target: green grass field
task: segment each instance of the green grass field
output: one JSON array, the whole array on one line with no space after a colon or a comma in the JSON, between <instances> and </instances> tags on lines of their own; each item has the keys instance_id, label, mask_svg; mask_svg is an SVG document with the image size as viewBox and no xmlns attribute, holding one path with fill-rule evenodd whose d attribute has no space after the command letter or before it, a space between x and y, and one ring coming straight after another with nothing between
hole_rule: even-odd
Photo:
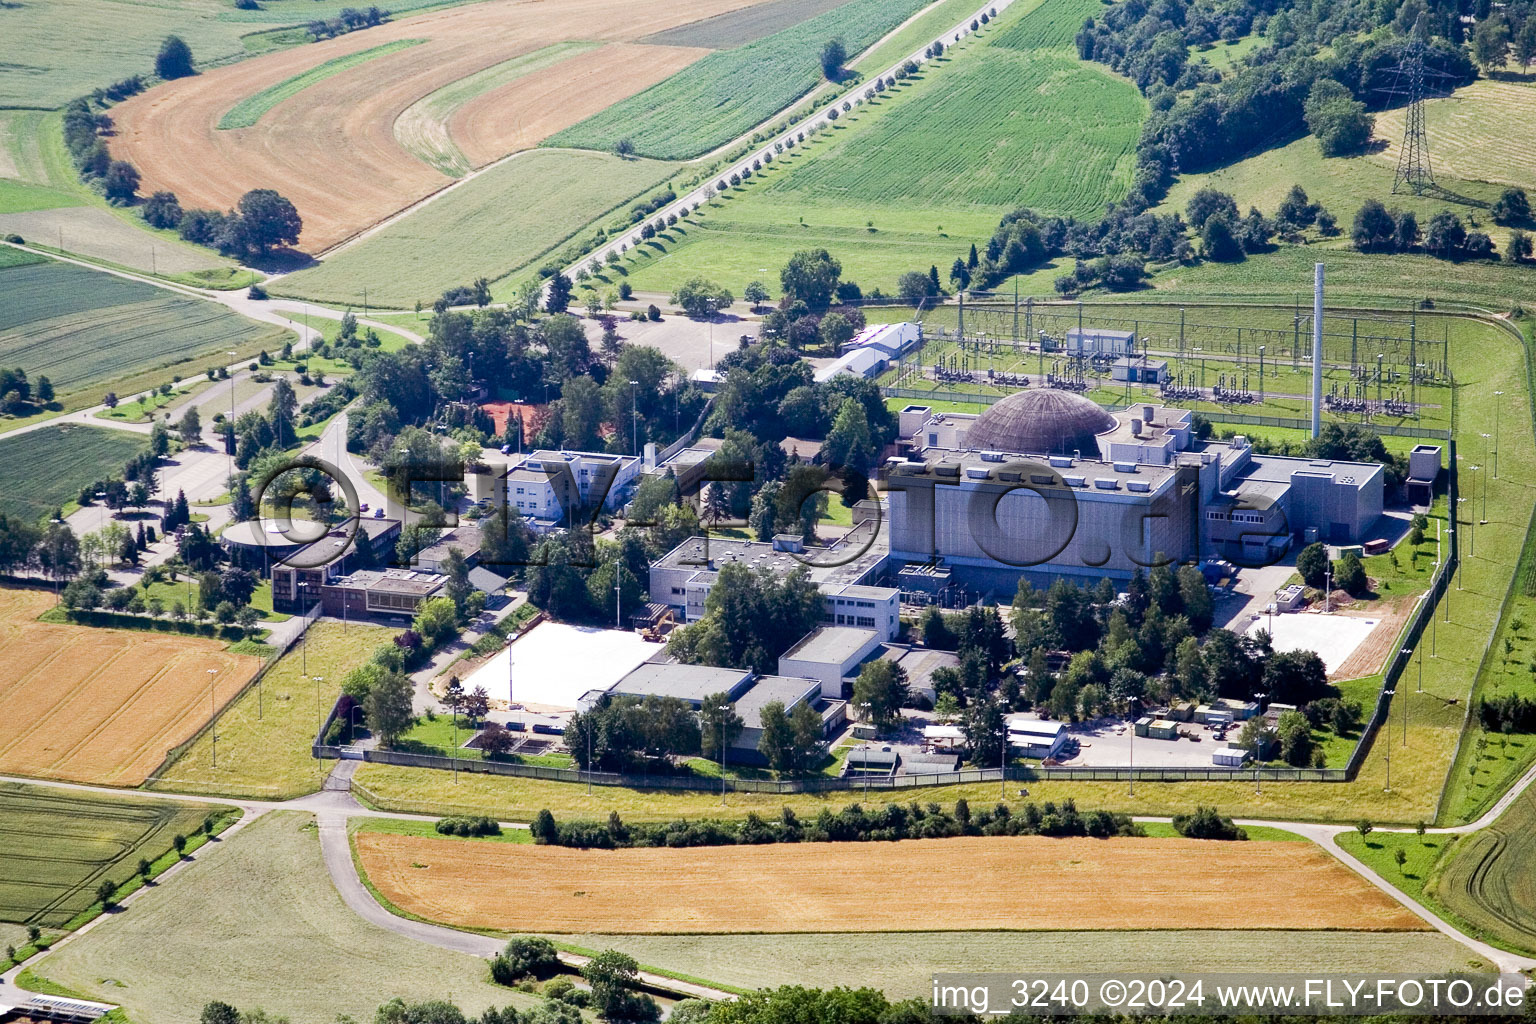
<instances>
[{"instance_id":1,"label":"green grass field","mask_svg":"<svg viewBox=\"0 0 1536 1024\"><path fill-rule=\"evenodd\" d=\"M42 428L16 437L0 438L0 512L27 520L38 519L76 498L82 486L121 473L124 462L147 449L147 437L112 429L73 425Z\"/></svg>"},{"instance_id":2,"label":"green grass field","mask_svg":"<svg viewBox=\"0 0 1536 1024\"><path fill-rule=\"evenodd\" d=\"M546 140L544 145L609 151L619 139L630 138L641 155L663 159L689 159L730 141L781 110L822 82L818 54L828 38L841 37L852 55L862 51L926 4L921 0L851 0L835 9L734 49L714 52L662 82L616 104Z\"/></svg>"},{"instance_id":3,"label":"green grass field","mask_svg":"<svg viewBox=\"0 0 1536 1024\"><path fill-rule=\"evenodd\" d=\"M327 877L316 829L308 815L277 811L264 816L221 842L219 849L190 866L175 882L119 917L31 965L39 976L87 996L121 1004L130 1020L196 1024L203 1003L216 999L294 1019L332 1019L343 1013L357 1020L372 1020L377 1007L397 995L410 1002L449 998L473 1016L492 1005L532 1006L535 998L490 984L485 960L446 951L368 925L345 906Z\"/></svg>"},{"instance_id":4,"label":"green grass field","mask_svg":"<svg viewBox=\"0 0 1536 1024\"><path fill-rule=\"evenodd\" d=\"M366 287L370 304L410 308L417 299L429 306L446 288L469 283L481 275L497 281L531 265L572 236L603 211L627 204L674 173L674 165L642 160L622 160L609 154L535 151L519 155L435 199L405 219L311 267L286 276L271 288L272 293L361 307Z\"/></svg>"},{"instance_id":5,"label":"green grass field","mask_svg":"<svg viewBox=\"0 0 1536 1024\"><path fill-rule=\"evenodd\" d=\"M253 127L272 108L309 87L342 72L370 61L427 41L423 39L402 39L334 58L266 88L242 100L222 116L217 126L221 130Z\"/></svg>"},{"instance_id":6,"label":"green grass field","mask_svg":"<svg viewBox=\"0 0 1536 1024\"><path fill-rule=\"evenodd\" d=\"M46 262L8 268L0 272L0 365L23 367L31 378L48 375L60 401L91 388L93 401L101 401L96 388L148 370L163 369L213 353L260 348L280 349L287 332L277 327L252 321L211 302L190 298L131 280L62 263ZM121 390L128 395L142 385Z\"/></svg>"},{"instance_id":7,"label":"green grass field","mask_svg":"<svg viewBox=\"0 0 1536 1024\"><path fill-rule=\"evenodd\" d=\"M0 782L0 834L8 850L0 870L0 919L49 927L60 927L95 903L94 889L104 878L123 883L134 873L139 856L154 860L171 848L174 834L190 834L215 807L154 800L97 797L62 790Z\"/></svg>"},{"instance_id":8,"label":"green grass field","mask_svg":"<svg viewBox=\"0 0 1536 1024\"><path fill-rule=\"evenodd\" d=\"M1536 81L1482 78L1454 92L1450 97L1429 99L1425 105L1425 118L1435 173L1463 180L1513 185L1529 189L1536 187L1536 152L1530 143L1536 128ZM1370 159L1378 165L1393 169L1398 158L1406 107L1379 112L1374 135L1390 144Z\"/></svg>"},{"instance_id":9,"label":"green grass field","mask_svg":"<svg viewBox=\"0 0 1536 1024\"><path fill-rule=\"evenodd\" d=\"M594 49L600 44L588 41L562 41L507 60L448 84L417 100L396 118L392 127L396 139L419 159L450 176L459 177L471 170L470 162L459 149L449 133L448 122L456 110L477 96L569 58Z\"/></svg>"},{"instance_id":10,"label":"green grass field","mask_svg":"<svg viewBox=\"0 0 1536 1024\"><path fill-rule=\"evenodd\" d=\"M648 936L563 935L559 941L590 949L619 948L646 965L746 988L792 984L812 986L866 985L883 990L891 999L930 995L933 972L1015 972L1025 963L1032 972L1165 972L1172 963L1187 971L1441 971L1467 969L1471 953L1439 933L1378 933L1366 940L1333 931L1114 931L884 933Z\"/></svg>"},{"instance_id":11,"label":"green grass field","mask_svg":"<svg viewBox=\"0 0 1536 1024\"><path fill-rule=\"evenodd\" d=\"M991 234L1002 214L1023 204L1062 215L1091 216L1129 187L1133 146L1146 108L1133 87L1056 45L1062 17L1100 6L1076 1L1064 8L1025 3L1004 13L993 29L965 41L923 72L839 119L835 126L785 154L741 187L729 189L680 227L637 249L628 280L640 291L669 292L688 277L703 274L738 290L753 279L771 278L794 250L824 246L843 262L845 277L892 292L901 273L934 265L945 275L954 258ZM1024 50L1003 43L1039 39L1048 45Z\"/></svg>"},{"instance_id":12,"label":"green grass field","mask_svg":"<svg viewBox=\"0 0 1536 1024\"><path fill-rule=\"evenodd\" d=\"M24 212L80 205L78 197L44 186L32 184L8 178L0 178L0 214Z\"/></svg>"},{"instance_id":13,"label":"green grass field","mask_svg":"<svg viewBox=\"0 0 1536 1024\"><path fill-rule=\"evenodd\" d=\"M1502 251L1509 231L1493 224L1486 211L1430 196L1391 193L1395 164L1373 155L1324 159L1314 138L1307 135L1277 149L1254 155L1210 173L1186 175L1175 183L1156 213L1184 212L1191 197L1202 187L1212 187L1232 194L1242 212L1254 205L1271 217L1293 184L1300 184L1311 199L1327 208L1347 235L1355 213L1367 198L1377 198L1388 206L1414 211L1422 228L1433 214L1448 208L1492 235ZM1441 185L1459 194L1487 203L1496 199L1503 186L1456 176L1437 167L1437 179ZM1528 181L1536 183L1536 173L1527 173ZM1431 146L1434 153L1435 137L1431 135ZM1347 244L1341 240L1328 245Z\"/></svg>"},{"instance_id":14,"label":"green grass field","mask_svg":"<svg viewBox=\"0 0 1536 1024\"><path fill-rule=\"evenodd\" d=\"M1536 793L1528 791L1488 829L1464 837L1440 866L1430 888L1439 902L1474 930L1474 934L1498 945L1529 952L1536 951L1536 873L1531 870L1536 851Z\"/></svg>"},{"instance_id":15,"label":"green grass field","mask_svg":"<svg viewBox=\"0 0 1536 1024\"><path fill-rule=\"evenodd\" d=\"M151 789L271 799L289 799L319 790L331 762L312 759L309 749L321 720L340 694L341 681L351 669L365 662L376 647L390 639L396 631L376 626L322 622L309 629L307 655L296 648L278 662L257 687L252 687L218 717L217 766L213 762L213 738L207 732L151 784ZM309 678L300 669L307 664Z\"/></svg>"}]
</instances>

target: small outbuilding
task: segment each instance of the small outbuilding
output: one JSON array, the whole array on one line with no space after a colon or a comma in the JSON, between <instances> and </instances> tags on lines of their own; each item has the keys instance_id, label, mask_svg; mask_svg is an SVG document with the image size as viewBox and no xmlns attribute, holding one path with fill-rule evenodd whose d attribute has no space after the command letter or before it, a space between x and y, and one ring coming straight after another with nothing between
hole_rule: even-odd
<instances>
[{"instance_id":1,"label":"small outbuilding","mask_svg":"<svg viewBox=\"0 0 1536 1024\"><path fill-rule=\"evenodd\" d=\"M1217 767L1240 768L1252 757L1251 752L1243 748L1229 746L1224 748L1219 748L1212 752L1212 764Z\"/></svg>"}]
</instances>

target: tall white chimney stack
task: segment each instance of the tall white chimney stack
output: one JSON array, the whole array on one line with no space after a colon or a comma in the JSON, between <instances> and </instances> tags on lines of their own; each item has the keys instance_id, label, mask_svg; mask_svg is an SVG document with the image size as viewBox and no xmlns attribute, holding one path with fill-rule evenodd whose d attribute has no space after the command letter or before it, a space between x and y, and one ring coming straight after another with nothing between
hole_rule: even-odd
<instances>
[{"instance_id":1,"label":"tall white chimney stack","mask_svg":"<svg viewBox=\"0 0 1536 1024\"><path fill-rule=\"evenodd\" d=\"M1320 435L1323 376L1323 306L1324 284L1324 264L1318 261L1315 265L1313 342L1313 361L1311 423L1311 436L1315 439Z\"/></svg>"}]
</instances>

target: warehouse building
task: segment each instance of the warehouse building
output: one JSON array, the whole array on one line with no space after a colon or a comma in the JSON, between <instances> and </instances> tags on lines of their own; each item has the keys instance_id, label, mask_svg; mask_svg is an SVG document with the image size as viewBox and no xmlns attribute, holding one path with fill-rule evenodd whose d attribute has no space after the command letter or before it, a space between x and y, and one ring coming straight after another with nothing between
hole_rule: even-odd
<instances>
[{"instance_id":1,"label":"warehouse building","mask_svg":"<svg viewBox=\"0 0 1536 1024\"><path fill-rule=\"evenodd\" d=\"M845 680L850 680L858 666L880 647L884 636L875 630L842 626L829 626L815 629L778 658L779 675L814 679L820 683L822 697L829 699L843 699L845 692Z\"/></svg>"},{"instance_id":2,"label":"warehouse building","mask_svg":"<svg viewBox=\"0 0 1536 1024\"><path fill-rule=\"evenodd\" d=\"M728 759L734 763L766 764L766 759L758 749L763 730L762 715L764 708L772 702L779 702L787 714L805 703L816 710L822 721L821 734L823 740L842 727L846 720L846 705L842 700L824 700L820 682L812 679L779 675L766 675L758 678L735 702L735 709L743 724L741 731L729 744Z\"/></svg>"},{"instance_id":3,"label":"warehouse building","mask_svg":"<svg viewBox=\"0 0 1536 1024\"><path fill-rule=\"evenodd\" d=\"M1007 726L1010 746L1022 757L1041 760L1057 756L1067 744L1069 738L1065 724L1058 721L1049 721L1023 715L1017 715L1008 717Z\"/></svg>"},{"instance_id":4,"label":"warehouse building","mask_svg":"<svg viewBox=\"0 0 1536 1024\"><path fill-rule=\"evenodd\" d=\"M693 623L705 615L707 597L724 565L737 563L754 569L765 568L781 576L803 568L821 592L825 603L823 622L830 626L848 626L879 631L883 639L894 639L899 629L899 591L893 588L872 586L864 582L877 577L887 555L877 521L869 521L828 547L805 546L799 537L783 536L768 542L693 536L651 564L648 582L652 601L668 604L683 623ZM877 534L873 543L868 534Z\"/></svg>"}]
</instances>

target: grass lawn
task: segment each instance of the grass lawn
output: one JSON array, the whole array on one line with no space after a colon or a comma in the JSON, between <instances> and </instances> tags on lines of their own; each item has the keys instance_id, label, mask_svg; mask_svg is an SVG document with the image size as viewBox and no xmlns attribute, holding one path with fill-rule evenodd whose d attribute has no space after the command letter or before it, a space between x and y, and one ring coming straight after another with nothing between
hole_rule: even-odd
<instances>
[{"instance_id":1,"label":"grass lawn","mask_svg":"<svg viewBox=\"0 0 1536 1024\"><path fill-rule=\"evenodd\" d=\"M342 679L353 668L365 662L375 647L389 639L395 631L378 626L321 622L309 628L307 656L297 647L271 668L259 686L251 687L238 701L224 711L218 721L217 766L213 762L213 737L207 732L151 786L158 790L224 794L267 799L287 799L319 790L331 762L315 761L309 753L319 722L338 696ZM308 676L322 678L318 684L301 671L307 660Z\"/></svg>"},{"instance_id":2,"label":"grass lawn","mask_svg":"<svg viewBox=\"0 0 1536 1024\"><path fill-rule=\"evenodd\" d=\"M123 431L76 425L43 428L23 435L0 439L0 512L33 521L76 499L81 488L97 480L120 474L125 461L147 450L147 438Z\"/></svg>"},{"instance_id":3,"label":"grass lawn","mask_svg":"<svg viewBox=\"0 0 1536 1024\"><path fill-rule=\"evenodd\" d=\"M467 842L487 842L533 844L533 837L529 830L522 828L506 828L499 835L462 837L458 836L446 836L436 831L434 823L421 821L383 818L356 818L351 821L351 831L355 834L359 832L373 832L386 834L423 837L461 839Z\"/></svg>"},{"instance_id":4,"label":"grass lawn","mask_svg":"<svg viewBox=\"0 0 1536 1024\"><path fill-rule=\"evenodd\" d=\"M369 1021L379 1005L398 995L410 1002L448 997L473 1016L492 1005L532 1006L533 997L491 985L483 959L441 950L366 924L345 906L326 875L317 829L308 815L274 811L227 839L218 853L192 865L162 893L32 965L38 976L87 996L119 1003L131 1020L196 1024L201 1006L214 999L297 1019L349 1017ZM210 944L208 928L216 928L221 940Z\"/></svg>"},{"instance_id":5,"label":"grass lawn","mask_svg":"<svg viewBox=\"0 0 1536 1024\"><path fill-rule=\"evenodd\" d=\"M178 406L187 399L205 390L214 383L204 377L187 387L173 389L170 394L162 394L157 390L153 392L141 392L130 400L125 399L114 408L100 410L95 418L111 421L131 423L145 423L158 418L161 411L171 406Z\"/></svg>"},{"instance_id":6,"label":"grass lawn","mask_svg":"<svg viewBox=\"0 0 1536 1024\"><path fill-rule=\"evenodd\" d=\"M229 809L202 804L183 804L168 800L112 798L13 783L0 783L0 827L8 852L0 871L0 919L60 929L96 905L95 888L104 878L123 882L133 875L139 857L155 860L170 850L174 834L191 835L209 814Z\"/></svg>"},{"instance_id":7,"label":"grass lawn","mask_svg":"<svg viewBox=\"0 0 1536 1024\"><path fill-rule=\"evenodd\" d=\"M1296 833L1278 827L1258 825L1243 826L1249 841L1310 842L1307 838ZM1149 838L1174 838L1180 835L1169 822L1139 822L1140 826Z\"/></svg>"}]
</instances>

